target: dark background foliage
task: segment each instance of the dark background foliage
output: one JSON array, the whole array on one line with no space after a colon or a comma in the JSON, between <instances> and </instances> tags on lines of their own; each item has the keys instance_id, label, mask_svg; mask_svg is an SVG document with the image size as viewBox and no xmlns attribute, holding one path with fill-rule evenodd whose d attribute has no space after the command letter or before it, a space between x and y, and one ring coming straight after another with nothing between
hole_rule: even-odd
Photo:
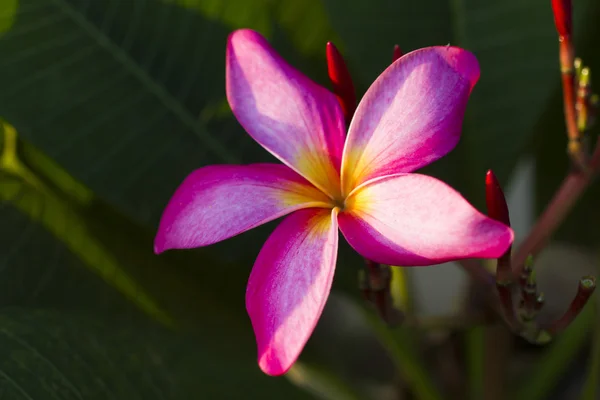
<instances>
[{"instance_id":1,"label":"dark background foliage","mask_svg":"<svg viewBox=\"0 0 600 400\"><path fill-rule=\"evenodd\" d=\"M151 242L163 207L185 175L206 164L274 161L239 126L228 109L224 92L224 54L227 35L236 28L249 27L264 33L283 56L316 81L327 86L324 44L331 40L343 51L360 95L390 62L394 43L409 51L423 46L453 44L472 50L480 60L482 75L469 103L462 139L454 153L425 170L452 184L477 206L483 207L483 176L492 167L502 183L507 183L520 159L536 160L536 200L540 207L546 203L567 169L556 39L548 0L368 0L0 0L0 116L4 121L0 146L0 327L0 399L77 399L306 398L312 396L284 379L267 378L258 370L252 332L244 307L244 287L255 256L274 223L209 248L154 256ZM360 338L333 341L323 328L307 347L301 376L324 391L340 390L349 365L370 358L356 349ZM560 239L597 248L600 191L591 190L559 233ZM577 49L592 69L600 64L599 3L593 0L576 1ZM343 244L334 290L357 298L356 272L362 261ZM345 345L360 354L348 357ZM344 391L333 398L354 398ZM374 379L391 379L382 373Z\"/></svg>"}]
</instances>

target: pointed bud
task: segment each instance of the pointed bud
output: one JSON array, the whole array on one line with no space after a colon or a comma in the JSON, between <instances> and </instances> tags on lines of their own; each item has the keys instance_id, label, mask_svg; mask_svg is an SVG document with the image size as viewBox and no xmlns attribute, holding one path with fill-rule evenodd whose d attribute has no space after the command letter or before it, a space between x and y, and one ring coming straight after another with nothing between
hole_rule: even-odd
<instances>
[{"instance_id":1,"label":"pointed bud","mask_svg":"<svg viewBox=\"0 0 600 400\"><path fill-rule=\"evenodd\" d=\"M572 32L572 0L552 0L552 6L556 28L559 35L559 37L570 37Z\"/></svg>"},{"instance_id":2,"label":"pointed bud","mask_svg":"<svg viewBox=\"0 0 600 400\"><path fill-rule=\"evenodd\" d=\"M504 312L508 324L512 327L517 327L517 321L513 304L511 286L512 280L511 273L511 245L504 254L498 259L496 271L496 284L498 293ZM489 217L510 226L510 222L507 204L502 190L492 170L489 170L486 175L486 200Z\"/></svg>"},{"instance_id":3,"label":"pointed bud","mask_svg":"<svg viewBox=\"0 0 600 400\"><path fill-rule=\"evenodd\" d=\"M488 212L488 216L493 219L503 223L510 227L510 221L508 208L504 194L492 170L489 170L486 175L486 200ZM510 269L510 258L512 247L511 245L498 261L497 279L506 280L509 273L508 269Z\"/></svg>"},{"instance_id":4,"label":"pointed bud","mask_svg":"<svg viewBox=\"0 0 600 400\"><path fill-rule=\"evenodd\" d=\"M495 175L492 170L489 170L486 175L486 202L488 210L488 216L491 218L503 223L508 226L510 226L509 212L504 194Z\"/></svg>"},{"instance_id":5,"label":"pointed bud","mask_svg":"<svg viewBox=\"0 0 600 400\"><path fill-rule=\"evenodd\" d=\"M559 333L568 327L576 318L587 303L596 288L596 279L592 276L586 276L580 280L577 293L566 312L560 319L556 321L548 328L548 332L552 335Z\"/></svg>"},{"instance_id":6,"label":"pointed bud","mask_svg":"<svg viewBox=\"0 0 600 400\"><path fill-rule=\"evenodd\" d=\"M396 44L394 47L393 52L392 64L394 62L401 57L402 57L403 54L401 49L400 49L399 45Z\"/></svg>"},{"instance_id":7,"label":"pointed bud","mask_svg":"<svg viewBox=\"0 0 600 400\"><path fill-rule=\"evenodd\" d=\"M342 56L336 47L329 41L326 46L326 54L329 77L332 84L334 94L336 95L344 113L348 125L356 108L356 95L352 79Z\"/></svg>"}]
</instances>

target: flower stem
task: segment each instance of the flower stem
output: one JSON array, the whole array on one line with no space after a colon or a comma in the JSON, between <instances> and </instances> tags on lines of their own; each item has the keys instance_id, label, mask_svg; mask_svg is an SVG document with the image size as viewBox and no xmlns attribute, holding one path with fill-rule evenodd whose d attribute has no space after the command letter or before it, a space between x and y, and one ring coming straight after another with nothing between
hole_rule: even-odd
<instances>
[{"instance_id":1,"label":"flower stem","mask_svg":"<svg viewBox=\"0 0 600 400\"><path fill-rule=\"evenodd\" d=\"M577 293L570 305L569 308L562 317L553 323L547 330L550 335L555 335L561 332L573 322L587 303L596 288L595 278L591 276L588 276L581 279L579 284Z\"/></svg>"},{"instance_id":2,"label":"flower stem","mask_svg":"<svg viewBox=\"0 0 600 400\"><path fill-rule=\"evenodd\" d=\"M589 69L582 67L580 59L575 60L575 51L571 36L572 31L571 2L567 0L553 0L552 4L557 31L559 35L559 54L565 121L568 139L568 152L573 162L574 168L566 177L526 239L513 257L512 268L513 275L518 277L521 273L526 259L529 255L536 255L543 247L549 238L570 211L575 203L591 182L600 169L600 141L596 142L593 154L589 158L588 147L582 140L583 133L590 125L588 114L593 113L593 105L589 105Z\"/></svg>"},{"instance_id":3,"label":"flower stem","mask_svg":"<svg viewBox=\"0 0 600 400\"><path fill-rule=\"evenodd\" d=\"M404 317L400 311L393 306L393 301L390 290L391 286L391 267L386 265L380 264L366 258L367 274L361 277L361 289L366 300L373 304L377 310L382 320L388 324L393 325L398 322Z\"/></svg>"},{"instance_id":4,"label":"flower stem","mask_svg":"<svg viewBox=\"0 0 600 400\"><path fill-rule=\"evenodd\" d=\"M552 199L534 226L525 240L517 250L513 260L513 274L518 277L522 272L526 260L529 255L536 256L546 243L548 239L566 216L572 207L589 183L590 177L578 172L571 172L564 180Z\"/></svg>"},{"instance_id":5,"label":"flower stem","mask_svg":"<svg viewBox=\"0 0 600 400\"><path fill-rule=\"evenodd\" d=\"M560 335L556 339L553 345L548 347L536 364L535 368L531 369L515 393L511 394L508 398L516 400L540 400L547 399L556 385L564 375L573 365L573 360L576 354L587 344L587 340L593 327L594 319L594 313L592 307L586 307L575 321Z\"/></svg>"},{"instance_id":6,"label":"flower stem","mask_svg":"<svg viewBox=\"0 0 600 400\"><path fill-rule=\"evenodd\" d=\"M559 41L559 49L561 76L563 92L563 101L568 140L568 152L575 166L584 172L587 166L587 155L582 144L581 135L577 122L576 99L574 64L574 49L570 36L560 36Z\"/></svg>"},{"instance_id":7,"label":"flower stem","mask_svg":"<svg viewBox=\"0 0 600 400\"><path fill-rule=\"evenodd\" d=\"M514 308L512 297L511 282L502 282L498 281L496 284L498 295L506 321L512 329L518 325L515 313Z\"/></svg>"},{"instance_id":8,"label":"flower stem","mask_svg":"<svg viewBox=\"0 0 600 400\"><path fill-rule=\"evenodd\" d=\"M590 184L600 168L600 139L597 143L589 165L588 174L579 170L572 170L563 181L561 185L525 240L518 249L513 259L513 275L518 277L522 272L526 260L529 255L537 255L544 246L549 238L568 214L576 202Z\"/></svg>"},{"instance_id":9,"label":"flower stem","mask_svg":"<svg viewBox=\"0 0 600 400\"><path fill-rule=\"evenodd\" d=\"M485 268L482 265L477 259L465 259L461 260L457 260L457 262L467 274L469 274L472 279L480 283L486 287L494 285L495 279L493 275Z\"/></svg>"}]
</instances>

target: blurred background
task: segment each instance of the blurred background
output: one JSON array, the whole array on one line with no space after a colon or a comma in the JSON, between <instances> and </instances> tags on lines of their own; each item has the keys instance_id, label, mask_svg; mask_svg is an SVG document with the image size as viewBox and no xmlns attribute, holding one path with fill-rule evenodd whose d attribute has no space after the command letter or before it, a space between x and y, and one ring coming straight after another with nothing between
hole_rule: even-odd
<instances>
[{"instance_id":1,"label":"blurred background","mask_svg":"<svg viewBox=\"0 0 600 400\"><path fill-rule=\"evenodd\" d=\"M298 363L285 378L264 377L257 366L254 338L244 303L245 286L253 261L275 222L208 248L153 255L152 241L162 210L172 193L188 173L206 164L275 161L238 126L226 103L224 85L226 36L239 27L260 31L287 60L318 83L328 87L324 44L332 40L345 57L360 96L391 61L395 43L405 52L426 46L452 44L474 51L483 71L468 106L461 142L451 154L423 171L450 183L483 212L485 171L492 168L510 195L509 204L518 240L523 237L568 170L556 34L549 0L160 0L0 0L0 399L287 399L405 399L405 388L419 386L417 398L435 398L436 387L456 398L571 398L585 379L593 314L589 312L551 346L531 346L495 326L496 333L466 327L439 330L419 352L411 328L385 329L361 299L356 277L364 262L342 242L333 293L319 326ZM600 187L591 187L538 261L540 285L548 300L548 313L561 315L574 294L578 277L597 269L600 238ZM455 314L466 303L474 303L467 278L457 266L448 265L408 271L414 310L419 315ZM575 40L577 52L593 70L600 69L600 3L595 0L575 1ZM484 376L482 368L497 368L500 372ZM488 359L490 344L498 350ZM432 381L420 379L426 370Z\"/></svg>"}]
</instances>

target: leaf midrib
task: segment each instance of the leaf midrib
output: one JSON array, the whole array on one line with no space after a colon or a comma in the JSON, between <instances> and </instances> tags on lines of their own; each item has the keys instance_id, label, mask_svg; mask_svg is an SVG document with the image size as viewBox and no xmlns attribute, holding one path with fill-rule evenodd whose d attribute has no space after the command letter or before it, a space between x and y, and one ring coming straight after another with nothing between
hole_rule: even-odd
<instances>
[{"instance_id":1,"label":"leaf midrib","mask_svg":"<svg viewBox=\"0 0 600 400\"><path fill-rule=\"evenodd\" d=\"M104 48L108 52L134 77L169 110L180 120L182 124L190 128L195 135L200 138L210 151L227 163L239 163L238 158L232 154L222 144L218 142L198 120L194 118L188 110L175 98L169 93L161 83L155 80L128 54L124 51L94 25L87 20L85 16L70 4L64 0L52 0L62 11L66 15L70 18L89 36L100 46Z\"/></svg>"}]
</instances>

